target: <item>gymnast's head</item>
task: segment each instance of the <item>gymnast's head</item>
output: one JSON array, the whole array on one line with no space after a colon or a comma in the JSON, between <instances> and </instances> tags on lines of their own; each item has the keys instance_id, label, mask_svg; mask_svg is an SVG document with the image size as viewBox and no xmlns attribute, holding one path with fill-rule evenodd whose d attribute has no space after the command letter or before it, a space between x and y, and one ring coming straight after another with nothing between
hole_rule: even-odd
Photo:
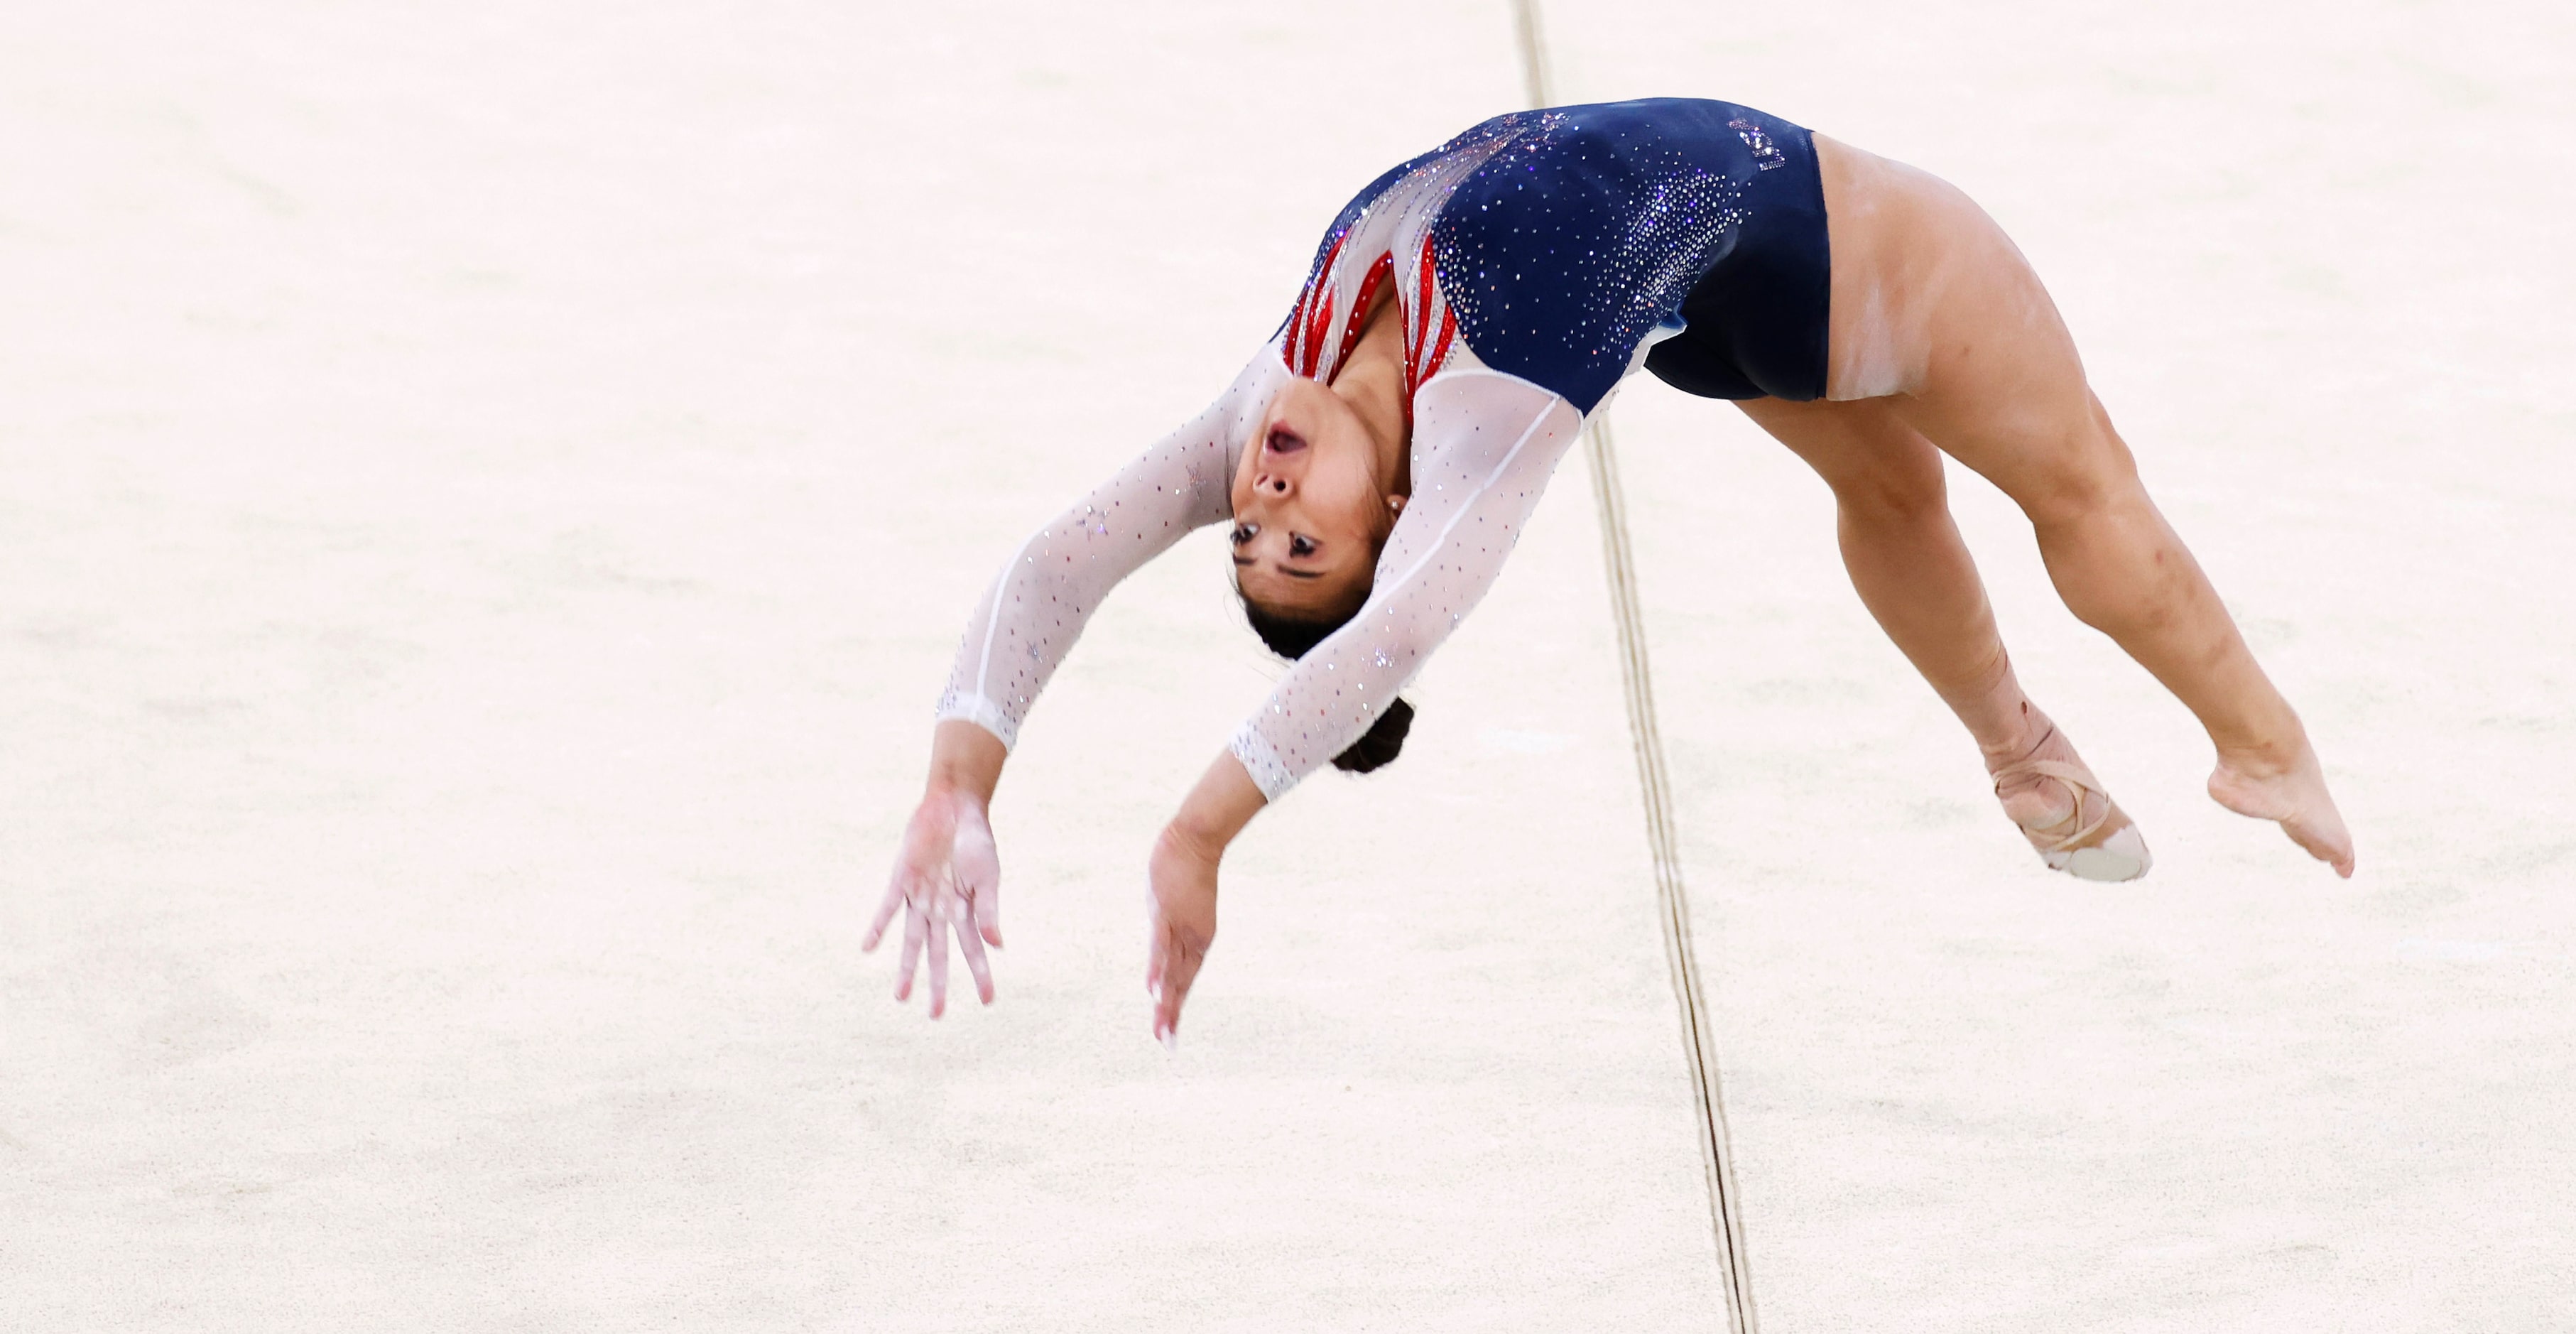
<instances>
[{"instance_id":1,"label":"gymnast's head","mask_svg":"<svg viewBox=\"0 0 2576 1334\"><path fill-rule=\"evenodd\" d=\"M1293 377L1273 398L1244 449L1230 489L1234 521L1230 541L1237 586L1247 605L1275 618L1337 625L1349 618L1368 597L1378 555L1405 500L1396 490L1400 440L1388 441L1341 392L1312 380Z\"/></svg>"},{"instance_id":2,"label":"gymnast's head","mask_svg":"<svg viewBox=\"0 0 2576 1334\"><path fill-rule=\"evenodd\" d=\"M1371 592L1378 556L1405 502L1401 407L1392 415L1366 412L1344 393L1309 379L1292 378L1272 400L1244 449L1230 489L1234 521L1229 538L1236 586L1254 630L1272 651L1290 659L1301 657L1355 615ZM1342 769L1365 772L1395 758L1412 710L1399 699L1367 737L1334 761Z\"/></svg>"}]
</instances>

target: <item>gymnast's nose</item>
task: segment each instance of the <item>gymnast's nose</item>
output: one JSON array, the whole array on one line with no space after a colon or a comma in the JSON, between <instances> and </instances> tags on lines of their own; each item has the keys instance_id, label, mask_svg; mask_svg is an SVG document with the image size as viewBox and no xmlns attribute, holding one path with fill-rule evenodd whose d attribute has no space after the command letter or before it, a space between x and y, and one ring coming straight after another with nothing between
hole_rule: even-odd
<instances>
[{"instance_id":1,"label":"gymnast's nose","mask_svg":"<svg viewBox=\"0 0 2576 1334\"><path fill-rule=\"evenodd\" d=\"M1283 498L1289 495L1293 488L1291 480L1278 472L1263 471L1256 474L1254 481L1254 489L1258 492Z\"/></svg>"}]
</instances>

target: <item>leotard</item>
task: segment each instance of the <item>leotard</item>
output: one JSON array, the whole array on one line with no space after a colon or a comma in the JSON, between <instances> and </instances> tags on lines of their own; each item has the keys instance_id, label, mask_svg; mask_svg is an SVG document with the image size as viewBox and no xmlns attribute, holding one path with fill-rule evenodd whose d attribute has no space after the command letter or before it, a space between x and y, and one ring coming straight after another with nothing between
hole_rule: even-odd
<instances>
[{"instance_id":1,"label":"leotard","mask_svg":"<svg viewBox=\"0 0 2576 1334\"><path fill-rule=\"evenodd\" d=\"M1216 401L1027 540L1004 567L971 618L936 716L976 722L1010 746L1034 701L1110 588L1191 530L1231 519L1230 485L1242 447L1288 376L1330 382L1355 344L1376 294L1390 282L1402 327L1414 490L1380 553L1369 598L1351 620L1294 663L1229 747L1272 801L1358 738L1491 586L1555 467L1617 383L1642 364L1682 389L1710 396L1816 398L1823 392L1827 276L1822 195L1806 130L1727 102L1657 99L1516 113L1491 119L1372 181L1334 218L1290 316Z\"/></svg>"}]
</instances>

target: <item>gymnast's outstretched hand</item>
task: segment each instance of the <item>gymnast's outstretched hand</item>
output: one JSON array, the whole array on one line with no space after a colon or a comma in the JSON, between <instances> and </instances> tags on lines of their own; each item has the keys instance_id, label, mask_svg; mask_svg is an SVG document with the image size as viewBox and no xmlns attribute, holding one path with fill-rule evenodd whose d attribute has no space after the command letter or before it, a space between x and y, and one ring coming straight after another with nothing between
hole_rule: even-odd
<instances>
[{"instance_id":1,"label":"gymnast's outstretched hand","mask_svg":"<svg viewBox=\"0 0 2576 1334\"><path fill-rule=\"evenodd\" d=\"M999 742L970 723L945 722L936 738L931 782L909 824L884 898L860 945L864 953L877 947L899 909L906 918L894 999L908 1000L922 956L928 954L929 1018L943 1015L947 998L949 937L953 932L982 1002L990 1005L995 994L985 947L1002 945L998 919L998 854L987 813L1003 755Z\"/></svg>"},{"instance_id":2,"label":"gymnast's outstretched hand","mask_svg":"<svg viewBox=\"0 0 2576 1334\"><path fill-rule=\"evenodd\" d=\"M1149 934L1146 985L1153 1002L1153 1035L1168 1047L1176 1047L1179 1014L1215 936L1219 862L1225 849L1266 802L1240 763L1231 753L1219 756L1155 843L1149 866Z\"/></svg>"},{"instance_id":3,"label":"gymnast's outstretched hand","mask_svg":"<svg viewBox=\"0 0 2576 1334\"><path fill-rule=\"evenodd\" d=\"M1221 849L1211 849L1176 825L1166 828L1156 841L1149 866L1149 951L1146 985L1153 1002L1153 1034L1168 1047L1176 1046L1177 1021L1183 1004L1212 943L1216 928L1217 879Z\"/></svg>"}]
</instances>

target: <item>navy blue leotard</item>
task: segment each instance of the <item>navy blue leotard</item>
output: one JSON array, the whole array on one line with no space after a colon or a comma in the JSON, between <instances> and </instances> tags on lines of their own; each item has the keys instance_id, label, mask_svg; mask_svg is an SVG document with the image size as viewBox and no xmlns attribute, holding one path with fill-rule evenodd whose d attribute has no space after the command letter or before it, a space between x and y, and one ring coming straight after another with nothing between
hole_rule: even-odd
<instances>
[{"instance_id":1,"label":"navy blue leotard","mask_svg":"<svg viewBox=\"0 0 2576 1334\"><path fill-rule=\"evenodd\" d=\"M1813 399L1824 393L1830 273L1821 187L1808 131L1751 109L1719 102L1663 99L1518 113L1492 119L1381 176L1340 211L1324 237L1291 316L1215 401L1031 537L1011 558L970 620L938 716L981 724L1007 745L1101 600L1128 574L1196 528L1231 520L1230 484L1269 405L1291 376L1331 382L1385 296L1400 322L1410 423L1410 496L1380 549L1368 600L1348 622L1293 663L1228 747L1267 799L1276 799L1359 737L1491 586L1581 425L1625 375L1642 366L1686 391L1716 397Z\"/></svg>"},{"instance_id":2,"label":"navy blue leotard","mask_svg":"<svg viewBox=\"0 0 2576 1334\"><path fill-rule=\"evenodd\" d=\"M1512 113L1490 119L1380 176L1345 205L1318 247L1299 312L1314 310L1316 288L1333 282L1335 255L1392 189L1444 176L1426 249L1459 338L1485 366L1541 384L1587 413L1631 370L1640 347L1653 343L1644 366L1673 386L1706 397L1814 399L1824 394L1831 267L1822 190L1809 130L1739 104L1696 99L1644 99Z\"/></svg>"}]
</instances>

